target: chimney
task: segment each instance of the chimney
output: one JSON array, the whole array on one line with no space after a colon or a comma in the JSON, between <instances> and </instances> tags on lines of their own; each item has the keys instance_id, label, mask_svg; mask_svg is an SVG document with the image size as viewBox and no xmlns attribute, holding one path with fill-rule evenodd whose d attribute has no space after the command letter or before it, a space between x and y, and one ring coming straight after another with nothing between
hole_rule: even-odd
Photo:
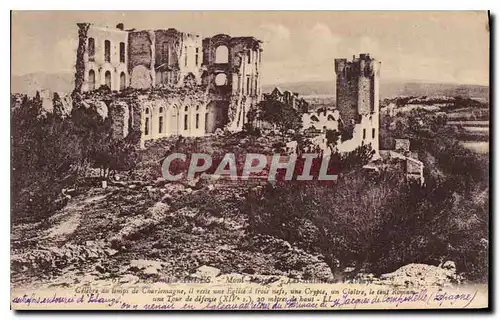
<instances>
[{"instance_id":1,"label":"chimney","mask_svg":"<svg viewBox=\"0 0 500 320\"><path fill-rule=\"evenodd\" d=\"M116 26L116 28L120 30L124 30L124 24L122 23L118 23Z\"/></svg>"}]
</instances>

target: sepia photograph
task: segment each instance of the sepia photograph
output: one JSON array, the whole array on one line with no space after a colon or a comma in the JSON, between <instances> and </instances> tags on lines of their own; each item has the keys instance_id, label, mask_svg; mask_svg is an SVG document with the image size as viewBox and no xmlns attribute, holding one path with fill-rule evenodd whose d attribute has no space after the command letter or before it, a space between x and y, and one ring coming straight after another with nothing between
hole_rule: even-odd
<instances>
[{"instance_id":1,"label":"sepia photograph","mask_svg":"<svg viewBox=\"0 0 500 320\"><path fill-rule=\"evenodd\" d=\"M11 11L10 166L10 304L12 310L309 310L485 309L489 307L490 207L490 13L486 11L15 11Z\"/></svg>"}]
</instances>

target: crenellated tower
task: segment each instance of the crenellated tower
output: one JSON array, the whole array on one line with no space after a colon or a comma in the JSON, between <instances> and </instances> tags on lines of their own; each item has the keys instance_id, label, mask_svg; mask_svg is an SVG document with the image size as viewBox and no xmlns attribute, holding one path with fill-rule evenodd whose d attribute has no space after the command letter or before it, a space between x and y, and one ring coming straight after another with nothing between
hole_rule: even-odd
<instances>
[{"instance_id":1,"label":"crenellated tower","mask_svg":"<svg viewBox=\"0 0 500 320\"><path fill-rule=\"evenodd\" d=\"M371 143L373 148L378 152L379 141L379 83L381 62L374 59L368 54L360 54L359 57L354 56L352 62L345 59L335 59L336 85L336 104L342 119L345 124L351 124L355 126L353 137L357 144L365 143L363 144Z\"/></svg>"}]
</instances>

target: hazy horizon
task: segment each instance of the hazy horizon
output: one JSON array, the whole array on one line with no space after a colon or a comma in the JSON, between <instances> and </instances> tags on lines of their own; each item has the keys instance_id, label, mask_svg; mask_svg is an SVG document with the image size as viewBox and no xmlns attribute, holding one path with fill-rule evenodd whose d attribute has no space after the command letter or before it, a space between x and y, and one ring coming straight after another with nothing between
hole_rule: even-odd
<instances>
[{"instance_id":1,"label":"hazy horizon","mask_svg":"<svg viewBox=\"0 0 500 320\"><path fill-rule=\"evenodd\" d=\"M77 35L76 22L88 22L112 27L121 22L125 24L125 28L150 29L174 28L208 37L221 33L237 36L253 36L263 41L262 71L262 85L270 85L284 83L323 81L334 81L334 58L349 58L360 53L369 53L382 62L382 77L383 81L441 83L479 85L489 86L489 37L487 12L467 11L413 12L296 11L123 11L12 11L12 29L11 68L13 77L42 72L49 74L73 73L76 57Z\"/></svg>"}]
</instances>

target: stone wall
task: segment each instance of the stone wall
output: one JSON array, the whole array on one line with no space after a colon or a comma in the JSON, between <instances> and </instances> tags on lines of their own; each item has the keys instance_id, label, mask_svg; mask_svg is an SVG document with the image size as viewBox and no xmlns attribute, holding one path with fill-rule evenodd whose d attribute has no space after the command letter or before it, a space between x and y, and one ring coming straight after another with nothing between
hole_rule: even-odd
<instances>
[{"instance_id":1,"label":"stone wall","mask_svg":"<svg viewBox=\"0 0 500 320\"><path fill-rule=\"evenodd\" d=\"M87 23L78 23L78 33L79 41L77 51L75 82L75 87L76 91L89 91L97 89L101 86L108 85L111 90L120 90L128 86L129 80L127 67L128 51L128 34L127 32L117 28L100 27ZM109 51L106 51L107 43L109 43ZM121 48L125 51L120 52Z\"/></svg>"},{"instance_id":2,"label":"stone wall","mask_svg":"<svg viewBox=\"0 0 500 320\"><path fill-rule=\"evenodd\" d=\"M155 36L154 32L145 30L147 31L134 31L130 32L128 37L129 41L129 56L128 69L131 79L130 84L131 88L142 89L154 87L156 83L155 78L155 55L153 54L155 51Z\"/></svg>"}]
</instances>

